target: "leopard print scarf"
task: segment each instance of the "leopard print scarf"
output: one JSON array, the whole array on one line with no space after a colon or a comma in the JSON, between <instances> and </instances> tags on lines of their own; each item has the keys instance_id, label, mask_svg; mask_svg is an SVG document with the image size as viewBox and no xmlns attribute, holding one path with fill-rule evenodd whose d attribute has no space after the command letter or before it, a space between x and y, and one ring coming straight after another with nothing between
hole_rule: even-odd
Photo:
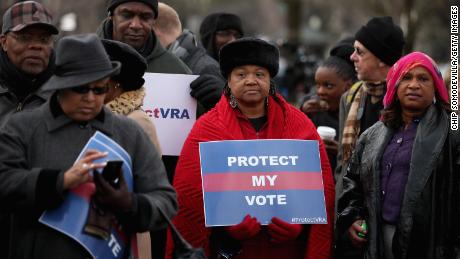
<instances>
[{"instance_id":1,"label":"leopard print scarf","mask_svg":"<svg viewBox=\"0 0 460 259\"><path fill-rule=\"evenodd\" d=\"M114 113L120 115L127 115L136 110L140 110L142 106L145 95L145 88L143 87L137 90L129 91L123 93L105 105Z\"/></svg>"}]
</instances>

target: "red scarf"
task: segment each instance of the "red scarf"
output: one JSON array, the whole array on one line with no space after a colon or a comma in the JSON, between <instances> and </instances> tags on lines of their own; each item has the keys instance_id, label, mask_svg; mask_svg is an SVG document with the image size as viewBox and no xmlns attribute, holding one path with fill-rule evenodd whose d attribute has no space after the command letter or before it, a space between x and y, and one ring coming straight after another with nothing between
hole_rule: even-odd
<instances>
[{"instance_id":1,"label":"red scarf","mask_svg":"<svg viewBox=\"0 0 460 259\"><path fill-rule=\"evenodd\" d=\"M206 228L204 222L203 199L199 155L199 142L225 140L240 140L245 138L238 116L239 110L231 108L227 97L222 96L216 107L200 118L195 124L184 144L176 169L174 183L178 196L179 212L173 221L186 240L196 247L202 247L210 254L209 240L212 228ZM278 101L269 96L267 116L267 139L293 139L320 140L314 125L306 116L297 109L286 102L282 97L278 95ZM333 236L334 186L332 174L324 144L320 141L320 154L327 213L329 223L325 225L311 225L307 241L305 258L322 258L327 259L331 256ZM168 234L167 259L171 256L173 247L171 238Z\"/></svg>"}]
</instances>

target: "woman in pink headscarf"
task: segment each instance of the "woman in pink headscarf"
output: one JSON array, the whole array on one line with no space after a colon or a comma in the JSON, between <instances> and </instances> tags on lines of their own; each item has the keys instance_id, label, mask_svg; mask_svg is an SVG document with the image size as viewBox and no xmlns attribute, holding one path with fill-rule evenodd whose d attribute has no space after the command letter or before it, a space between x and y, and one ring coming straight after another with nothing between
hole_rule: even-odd
<instances>
[{"instance_id":1,"label":"woman in pink headscarf","mask_svg":"<svg viewBox=\"0 0 460 259\"><path fill-rule=\"evenodd\" d=\"M387 76L387 90L384 100L384 109L381 120L361 135L344 178L344 189L339 199L337 229L348 236L351 243L358 247L365 247L365 258L459 258L460 236L460 144L458 131L451 130L447 90L435 62L424 53L414 52L403 57L393 65Z\"/></svg>"}]
</instances>

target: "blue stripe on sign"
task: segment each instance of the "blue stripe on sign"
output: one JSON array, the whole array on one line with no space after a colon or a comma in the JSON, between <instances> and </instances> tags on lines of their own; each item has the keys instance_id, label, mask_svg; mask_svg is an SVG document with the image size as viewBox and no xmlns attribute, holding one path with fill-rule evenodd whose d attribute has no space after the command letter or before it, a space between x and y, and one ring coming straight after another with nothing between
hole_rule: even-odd
<instances>
[{"instance_id":1,"label":"blue stripe on sign","mask_svg":"<svg viewBox=\"0 0 460 259\"><path fill-rule=\"evenodd\" d=\"M237 191L221 192L208 192L204 195L206 218L206 226L221 226L234 225L240 223L247 214L257 217L260 223L264 225L270 223L272 217L277 217L282 219L287 222L311 224L325 224L326 216L326 212L324 202L324 194L322 190L280 190L276 191L253 191L241 192ZM278 205L275 198L273 201L273 205L269 205L269 201L265 199L266 205L261 206L256 204L263 202L264 198L254 198L254 203L251 207L247 201L245 195L252 202L252 196L264 196L273 194L286 195L286 205Z\"/></svg>"},{"instance_id":2,"label":"blue stripe on sign","mask_svg":"<svg viewBox=\"0 0 460 259\"><path fill-rule=\"evenodd\" d=\"M321 172L318 140L314 140L240 140L236 141L200 142L200 157L203 174L212 173L237 172Z\"/></svg>"}]
</instances>

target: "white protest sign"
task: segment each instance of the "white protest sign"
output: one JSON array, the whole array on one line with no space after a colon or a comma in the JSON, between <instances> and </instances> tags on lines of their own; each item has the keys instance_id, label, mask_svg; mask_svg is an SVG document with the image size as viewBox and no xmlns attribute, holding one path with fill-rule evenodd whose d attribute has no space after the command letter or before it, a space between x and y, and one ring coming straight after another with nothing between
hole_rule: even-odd
<instances>
[{"instance_id":1,"label":"white protest sign","mask_svg":"<svg viewBox=\"0 0 460 259\"><path fill-rule=\"evenodd\" d=\"M151 73L144 73L146 93L143 108L155 125L163 155L170 155L179 156L182 146L196 119L196 111L197 103L195 99L190 96L190 83L198 77L197 75L169 74Z\"/></svg>"}]
</instances>

